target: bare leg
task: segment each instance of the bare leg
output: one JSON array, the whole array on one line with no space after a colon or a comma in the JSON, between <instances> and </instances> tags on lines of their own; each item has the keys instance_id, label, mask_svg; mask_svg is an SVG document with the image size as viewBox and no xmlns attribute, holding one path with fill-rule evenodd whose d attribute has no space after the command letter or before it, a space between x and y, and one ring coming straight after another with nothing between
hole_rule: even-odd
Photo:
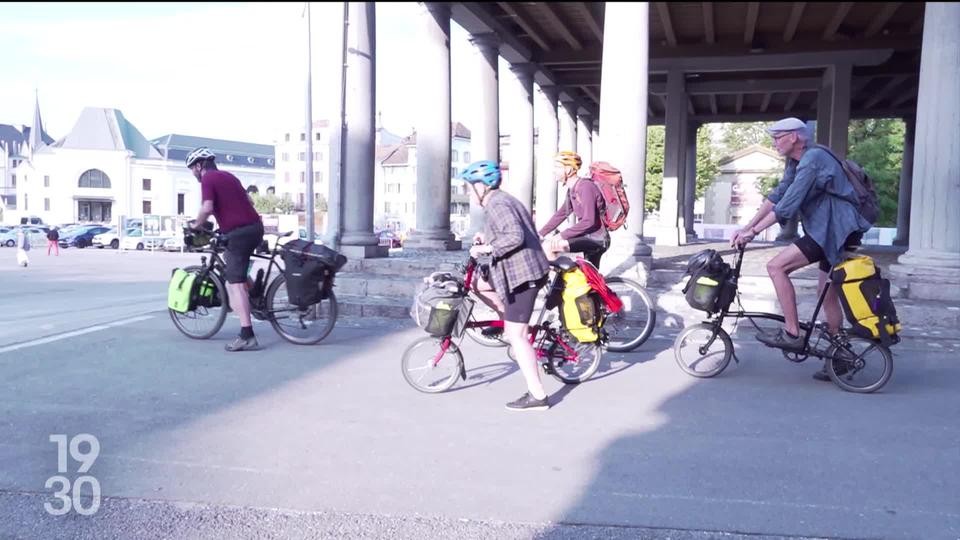
<instances>
[{"instance_id":1,"label":"bare leg","mask_svg":"<svg viewBox=\"0 0 960 540\"><path fill-rule=\"evenodd\" d=\"M842 312L837 289L831 285L828 289L827 293L824 299L823 307L826 317L829 331L831 335L835 335L839 332L842 322ZM818 292L822 295L823 288L828 282L828 273L821 271L819 275L819 285Z\"/></svg>"},{"instance_id":2,"label":"bare leg","mask_svg":"<svg viewBox=\"0 0 960 540\"><path fill-rule=\"evenodd\" d=\"M499 296L488 282L484 280L477 274L473 282L472 289L480 300L486 305L498 313L499 317L502 319L504 315L505 309Z\"/></svg>"},{"instance_id":3,"label":"bare leg","mask_svg":"<svg viewBox=\"0 0 960 540\"><path fill-rule=\"evenodd\" d=\"M785 330L792 335L799 335L799 321L794 287L788 275L798 269L810 264L800 250L794 245L790 245L767 263L768 273L772 280L785 318Z\"/></svg>"},{"instance_id":4,"label":"bare leg","mask_svg":"<svg viewBox=\"0 0 960 540\"><path fill-rule=\"evenodd\" d=\"M506 321L504 335L512 347L519 367L525 379L529 392L533 398L540 400L545 398L546 394L541 380L536 357L536 353L528 339L528 324Z\"/></svg>"},{"instance_id":5,"label":"bare leg","mask_svg":"<svg viewBox=\"0 0 960 540\"><path fill-rule=\"evenodd\" d=\"M227 283L226 286L231 306L241 320L241 327L251 327L251 308L245 282L241 283Z\"/></svg>"}]
</instances>

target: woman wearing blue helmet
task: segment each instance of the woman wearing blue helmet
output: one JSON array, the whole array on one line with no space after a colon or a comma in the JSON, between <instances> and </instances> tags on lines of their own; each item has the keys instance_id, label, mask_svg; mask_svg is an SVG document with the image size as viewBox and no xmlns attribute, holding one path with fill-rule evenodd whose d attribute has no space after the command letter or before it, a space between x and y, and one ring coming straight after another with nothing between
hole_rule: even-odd
<instances>
[{"instance_id":1,"label":"woman wearing blue helmet","mask_svg":"<svg viewBox=\"0 0 960 540\"><path fill-rule=\"evenodd\" d=\"M507 408L513 410L545 410L549 408L549 402L541 380L535 352L528 340L528 327L537 293L546 284L549 268L549 264L543 251L529 210L513 196L499 189L502 177L498 164L490 160L471 163L460 176L469 184L472 203L482 206L485 219L484 231L476 233L475 244L470 251L472 256L491 255L490 280L496 293L494 297L486 296L504 319L504 336L515 351L517 362L527 383L528 391L517 400L507 404ZM479 280L477 293L484 297L483 288L489 289L487 281Z\"/></svg>"}]
</instances>

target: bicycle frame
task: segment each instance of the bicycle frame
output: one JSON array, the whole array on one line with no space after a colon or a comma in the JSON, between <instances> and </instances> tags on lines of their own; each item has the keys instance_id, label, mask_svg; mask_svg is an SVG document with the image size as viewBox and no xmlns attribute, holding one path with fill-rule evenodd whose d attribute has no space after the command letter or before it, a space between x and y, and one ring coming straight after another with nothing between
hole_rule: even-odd
<instances>
[{"instance_id":1,"label":"bicycle frame","mask_svg":"<svg viewBox=\"0 0 960 540\"><path fill-rule=\"evenodd\" d=\"M262 289L258 297L251 299L251 303L256 302L256 308L260 309L265 298L265 293L267 286L270 282L272 272L275 266L278 272L283 272L281 265L277 262L276 258L280 251L280 246L278 242L270 252L269 250L269 255L255 252L250 257L269 261L262 284ZM203 269L201 274L201 278L205 278L210 272L216 271L224 282L224 286L228 285L222 276L225 269L225 262L220 254L225 248L219 243L209 249L205 249L201 252L206 253L210 255L209 264L207 264L206 257L201 257L201 265ZM229 297L226 302L229 306Z\"/></svg>"},{"instance_id":2,"label":"bicycle frame","mask_svg":"<svg viewBox=\"0 0 960 540\"><path fill-rule=\"evenodd\" d=\"M577 358L576 351L557 336L552 336L552 332L542 324L547 308L545 303L541 308L536 324L529 326L529 341L532 346L540 335L540 345L534 347L538 361L547 358L553 351L544 349L542 342L548 337L552 337L554 343L564 348L564 360L573 361ZM464 286L470 295L474 293L472 287L474 275L477 265L476 259L469 254L465 266ZM504 320L495 320L467 321L464 326L465 329L472 328L504 328ZM452 336L448 336L443 339L440 350L433 361L435 367L449 348L453 340ZM553 277L548 283L548 290L552 291L560 277L562 273L556 272Z\"/></svg>"},{"instance_id":3,"label":"bicycle frame","mask_svg":"<svg viewBox=\"0 0 960 540\"><path fill-rule=\"evenodd\" d=\"M728 317L741 318L753 318L773 320L783 323L786 318L782 315L765 312L751 312L740 310L730 312L727 306L706 323L714 325L714 331L711 337L705 345L701 347L701 351L708 350L718 334L718 330L722 325L724 318ZM831 284L828 280L820 293L814 312L809 321L800 321L799 325L804 337L804 345L802 351L788 351L790 352L809 353L809 344L810 338L816 326L817 318ZM732 279L735 287L739 293L738 285L745 250L745 246L739 246L737 256L734 273Z\"/></svg>"}]
</instances>

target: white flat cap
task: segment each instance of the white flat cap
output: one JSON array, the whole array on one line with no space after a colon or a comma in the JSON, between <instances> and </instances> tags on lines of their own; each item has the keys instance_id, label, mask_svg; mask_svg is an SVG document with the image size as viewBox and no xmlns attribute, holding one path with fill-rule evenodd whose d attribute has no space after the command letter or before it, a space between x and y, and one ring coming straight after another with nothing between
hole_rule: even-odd
<instances>
[{"instance_id":1,"label":"white flat cap","mask_svg":"<svg viewBox=\"0 0 960 540\"><path fill-rule=\"evenodd\" d=\"M800 119L794 117L790 117L778 121L767 129L767 132L772 134L782 132L796 131L799 130L806 129L806 124Z\"/></svg>"}]
</instances>

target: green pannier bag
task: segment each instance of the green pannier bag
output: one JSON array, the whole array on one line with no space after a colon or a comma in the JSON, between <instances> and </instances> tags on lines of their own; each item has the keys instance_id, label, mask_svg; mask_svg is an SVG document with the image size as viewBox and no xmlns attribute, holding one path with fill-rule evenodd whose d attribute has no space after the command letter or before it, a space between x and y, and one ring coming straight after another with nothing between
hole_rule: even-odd
<instances>
[{"instance_id":1,"label":"green pannier bag","mask_svg":"<svg viewBox=\"0 0 960 540\"><path fill-rule=\"evenodd\" d=\"M168 286L168 308L176 312L185 313L192 311L193 287L197 277L197 274L178 268L173 271L171 280Z\"/></svg>"},{"instance_id":2,"label":"green pannier bag","mask_svg":"<svg viewBox=\"0 0 960 540\"><path fill-rule=\"evenodd\" d=\"M197 282L198 273L190 272L178 268L174 270L171 280L168 286L168 306L171 310L181 313L186 313L194 310L198 307L217 307L221 305L214 283L208 278L201 283Z\"/></svg>"}]
</instances>

